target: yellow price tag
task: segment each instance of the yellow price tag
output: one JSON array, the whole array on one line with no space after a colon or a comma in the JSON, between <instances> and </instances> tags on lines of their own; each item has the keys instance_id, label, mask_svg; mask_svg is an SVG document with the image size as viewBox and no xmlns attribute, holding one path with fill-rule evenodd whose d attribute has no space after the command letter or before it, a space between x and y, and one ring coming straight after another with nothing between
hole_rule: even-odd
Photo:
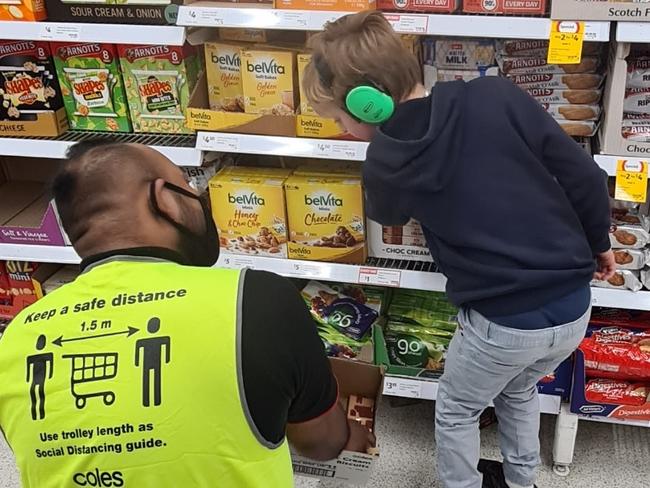
<instances>
[{"instance_id":1,"label":"yellow price tag","mask_svg":"<svg viewBox=\"0 0 650 488\"><path fill-rule=\"evenodd\" d=\"M646 201L648 180L648 165L647 161L633 160L618 160L617 165L615 195L614 199L619 200L642 203Z\"/></svg>"},{"instance_id":2,"label":"yellow price tag","mask_svg":"<svg viewBox=\"0 0 650 488\"><path fill-rule=\"evenodd\" d=\"M550 64L579 64L581 60L583 42L585 30L585 23L580 21L552 21L549 43L547 62Z\"/></svg>"}]
</instances>

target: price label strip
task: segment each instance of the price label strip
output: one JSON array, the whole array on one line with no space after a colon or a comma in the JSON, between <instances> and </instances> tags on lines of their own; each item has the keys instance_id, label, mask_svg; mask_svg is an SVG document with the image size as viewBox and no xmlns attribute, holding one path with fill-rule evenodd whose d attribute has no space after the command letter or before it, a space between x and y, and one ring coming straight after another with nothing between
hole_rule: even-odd
<instances>
[{"instance_id":1,"label":"price label strip","mask_svg":"<svg viewBox=\"0 0 650 488\"><path fill-rule=\"evenodd\" d=\"M70 25L50 24L46 23L41 26L40 31L39 39L43 40L62 41L77 41L80 37L80 26L74 25Z\"/></svg>"},{"instance_id":2,"label":"price label strip","mask_svg":"<svg viewBox=\"0 0 650 488\"><path fill-rule=\"evenodd\" d=\"M399 378L386 377L384 384L383 394L408 398L414 398L418 399L422 397L422 384L418 381Z\"/></svg>"},{"instance_id":3,"label":"price label strip","mask_svg":"<svg viewBox=\"0 0 650 488\"><path fill-rule=\"evenodd\" d=\"M391 14L384 14L387 20L396 32L401 33L426 34L428 27L428 16L426 15Z\"/></svg>"},{"instance_id":4,"label":"price label strip","mask_svg":"<svg viewBox=\"0 0 650 488\"><path fill-rule=\"evenodd\" d=\"M359 269L358 283L363 284L370 284L383 286L398 287L400 286L401 278L401 272L397 270L370 268L363 267Z\"/></svg>"},{"instance_id":5,"label":"price label strip","mask_svg":"<svg viewBox=\"0 0 650 488\"><path fill-rule=\"evenodd\" d=\"M640 160L618 160L617 164L615 192L614 199L619 200L641 203L645 203L647 196L648 174L648 162Z\"/></svg>"},{"instance_id":6,"label":"price label strip","mask_svg":"<svg viewBox=\"0 0 650 488\"><path fill-rule=\"evenodd\" d=\"M552 21L551 24L547 62L550 64L578 64L581 62L582 50L585 32L585 23L574 21Z\"/></svg>"}]
</instances>

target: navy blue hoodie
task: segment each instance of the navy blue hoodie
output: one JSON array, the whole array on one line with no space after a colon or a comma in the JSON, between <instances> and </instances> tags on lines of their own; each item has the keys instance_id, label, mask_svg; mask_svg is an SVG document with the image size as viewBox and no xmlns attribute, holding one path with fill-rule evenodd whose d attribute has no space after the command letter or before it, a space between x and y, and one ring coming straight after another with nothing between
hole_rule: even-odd
<instances>
[{"instance_id":1,"label":"navy blue hoodie","mask_svg":"<svg viewBox=\"0 0 650 488\"><path fill-rule=\"evenodd\" d=\"M468 82L458 81L436 84L430 96L400 104L392 118L378 129L369 146L363 172L368 217L384 225L402 225L411 217L421 222L431 253L448 280L447 293L454 305L471 307L486 316L504 316L532 311L587 285L595 269L594 256L610 248L608 233L610 222L606 174L559 126L533 98L504 78L486 77Z\"/></svg>"}]
</instances>

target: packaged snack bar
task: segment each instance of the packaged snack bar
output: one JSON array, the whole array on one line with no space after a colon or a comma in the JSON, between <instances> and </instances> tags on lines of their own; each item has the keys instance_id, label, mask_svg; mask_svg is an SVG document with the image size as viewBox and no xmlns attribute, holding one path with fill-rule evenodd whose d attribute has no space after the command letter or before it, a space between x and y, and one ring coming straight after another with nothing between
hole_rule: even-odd
<instances>
[{"instance_id":1,"label":"packaged snack bar","mask_svg":"<svg viewBox=\"0 0 650 488\"><path fill-rule=\"evenodd\" d=\"M630 88L625 90L625 96L623 106L624 113L639 114L650 114L650 88Z\"/></svg>"},{"instance_id":2,"label":"packaged snack bar","mask_svg":"<svg viewBox=\"0 0 650 488\"><path fill-rule=\"evenodd\" d=\"M131 128L123 83L119 67L115 46L110 44L88 43L51 43L58 75L62 88L67 115L72 129L117 132L129 132Z\"/></svg>"},{"instance_id":3,"label":"packaged snack bar","mask_svg":"<svg viewBox=\"0 0 650 488\"><path fill-rule=\"evenodd\" d=\"M589 137L594 135L598 126L596 121L588 120L568 120L556 119L557 122L567 134L573 137Z\"/></svg>"},{"instance_id":4,"label":"packaged snack bar","mask_svg":"<svg viewBox=\"0 0 650 488\"><path fill-rule=\"evenodd\" d=\"M591 90L567 90L544 88L526 88L526 91L537 100L541 103L556 104L579 104L583 105L594 104L600 100L601 94L601 90L597 89Z\"/></svg>"},{"instance_id":5,"label":"packaged snack bar","mask_svg":"<svg viewBox=\"0 0 650 488\"><path fill-rule=\"evenodd\" d=\"M342 294L350 297L362 304L374 310L380 315L383 311L383 307L386 301L387 289L382 287L354 285L347 283L330 283L331 288Z\"/></svg>"},{"instance_id":6,"label":"packaged snack bar","mask_svg":"<svg viewBox=\"0 0 650 488\"><path fill-rule=\"evenodd\" d=\"M588 376L619 380L644 381L650 381L650 334L644 333L635 334L630 337L632 341L628 340L629 334L623 334L621 339L617 333L611 332L605 334L595 335L584 339L579 347L584 355L586 372Z\"/></svg>"},{"instance_id":7,"label":"packaged snack bar","mask_svg":"<svg viewBox=\"0 0 650 488\"><path fill-rule=\"evenodd\" d=\"M227 171L218 173L209 181L209 190L215 223L219 232L221 250L225 253L255 255L283 258L287 258L287 231L283 183L286 178L263 174L255 175L238 174Z\"/></svg>"},{"instance_id":8,"label":"packaged snack bar","mask_svg":"<svg viewBox=\"0 0 650 488\"><path fill-rule=\"evenodd\" d=\"M210 109L234 112L244 112L244 105L241 71L240 47L234 44L220 43L205 43L206 74L208 86L208 94Z\"/></svg>"},{"instance_id":9,"label":"packaged snack bar","mask_svg":"<svg viewBox=\"0 0 650 488\"><path fill-rule=\"evenodd\" d=\"M622 120L621 133L623 137L632 141L645 142L650 142L650 119L631 119L627 117Z\"/></svg>"},{"instance_id":10,"label":"packaged snack bar","mask_svg":"<svg viewBox=\"0 0 650 488\"><path fill-rule=\"evenodd\" d=\"M296 108L294 87L295 79L295 53L291 51L246 49L241 51L241 66L245 113L257 114L292 115Z\"/></svg>"},{"instance_id":11,"label":"packaged snack bar","mask_svg":"<svg viewBox=\"0 0 650 488\"><path fill-rule=\"evenodd\" d=\"M461 80L470 81L470 80L486 76L498 76L498 67L486 67L488 68L483 68L467 70L441 69L435 69L435 73L436 81L442 82L447 81Z\"/></svg>"},{"instance_id":12,"label":"packaged snack bar","mask_svg":"<svg viewBox=\"0 0 650 488\"><path fill-rule=\"evenodd\" d=\"M510 56L531 57L536 57L543 58L547 56L548 52L548 40L527 40L507 39L496 41L497 52L502 55ZM594 42L584 42L582 49L582 55L596 55L600 53L601 48L600 43Z\"/></svg>"},{"instance_id":13,"label":"packaged snack bar","mask_svg":"<svg viewBox=\"0 0 650 488\"><path fill-rule=\"evenodd\" d=\"M18 121L25 120L36 120L37 114L46 111L55 111L63 106L63 101L53 62L51 58L49 44L45 42L27 41L0 41L0 120Z\"/></svg>"},{"instance_id":14,"label":"packaged snack bar","mask_svg":"<svg viewBox=\"0 0 650 488\"><path fill-rule=\"evenodd\" d=\"M620 208L612 208L611 212L612 216L612 223L618 225L640 225L645 231L650 231L650 216L639 213L638 209Z\"/></svg>"},{"instance_id":15,"label":"packaged snack bar","mask_svg":"<svg viewBox=\"0 0 650 488\"><path fill-rule=\"evenodd\" d=\"M311 54L302 53L297 55L298 75L299 90L300 104L300 113L304 115L318 115L313 108L309 103L303 89L303 82L304 70L311 60Z\"/></svg>"},{"instance_id":16,"label":"packaged snack bar","mask_svg":"<svg viewBox=\"0 0 650 488\"><path fill-rule=\"evenodd\" d=\"M635 58L628 60L626 86L628 88L638 88L642 89L646 88L650 88L650 57L641 57L639 58Z\"/></svg>"},{"instance_id":17,"label":"packaged snack bar","mask_svg":"<svg viewBox=\"0 0 650 488\"><path fill-rule=\"evenodd\" d=\"M643 288L638 271L635 271L618 269L610 279L605 281L597 280L592 280L591 285L596 287L605 288L609 288L625 290L638 291Z\"/></svg>"},{"instance_id":18,"label":"packaged snack bar","mask_svg":"<svg viewBox=\"0 0 650 488\"><path fill-rule=\"evenodd\" d=\"M617 269L639 270L642 269L645 265L650 263L650 255L647 249L615 249L614 253ZM643 278L643 273L641 282L647 287Z\"/></svg>"},{"instance_id":19,"label":"packaged snack bar","mask_svg":"<svg viewBox=\"0 0 650 488\"><path fill-rule=\"evenodd\" d=\"M444 39L435 41L435 60L434 65L439 68L450 69L471 69L484 68L495 65L495 48L493 40Z\"/></svg>"},{"instance_id":20,"label":"packaged snack bar","mask_svg":"<svg viewBox=\"0 0 650 488\"><path fill-rule=\"evenodd\" d=\"M118 45L121 67L124 74L126 90L134 132L177 133L193 133L185 125L185 114L191 92L197 80L199 59L194 48L188 45L181 46L148 45L144 46Z\"/></svg>"},{"instance_id":21,"label":"packaged snack bar","mask_svg":"<svg viewBox=\"0 0 650 488\"><path fill-rule=\"evenodd\" d=\"M357 341L362 340L378 317L378 312L350 297L340 294L335 290L321 283L314 281L310 281L301 292L304 299L307 304L312 315L320 323L326 324L334 328L339 332Z\"/></svg>"},{"instance_id":22,"label":"packaged snack bar","mask_svg":"<svg viewBox=\"0 0 650 488\"><path fill-rule=\"evenodd\" d=\"M584 56L579 64L548 64L546 56L542 57L518 57L497 55L497 61L501 70L504 74L511 75L534 73L543 74L558 74L595 73L600 65L600 58L595 56Z\"/></svg>"},{"instance_id":23,"label":"packaged snack bar","mask_svg":"<svg viewBox=\"0 0 650 488\"><path fill-rule=\"evenodd\" d=\"M322 260L327 261L353 263L362 263L366 261L365 231L363 207L363 194L360 178L345 176L337 177L329 177L321 175L292 175L285 183L289 231L288 255L290 259Z\"/></svg>"},{"instance_id":24,"label":"packaged snack bar","mask_svg":"<svg viewBox=\"0 0 650 488\"><path fill-rule=\"evenodd\" d=\"M526 89L535 88L570 90L582 90L597 89L601 86L604 77L599 74L582 73L580 74L525 74L513 75L508 77L511 81L521 87Z\"/></svg>"},{"instance_id":25,"label":"packaged snack bar","mask_svg":"<svg viewBox=\"0 0 650 488\"><path fill-rule=\"evenodd\" d=\"M640 225L628 224L630 225L620 225L612 226L609 234L611 246L615 248L640 249L646 246L650 241L650 234Z\"/></svg>"},{"instance_id":26,"label":"packaged snack bar","mask_svg":"<svg viewBox=\"0 0 650 488\"><path fill-rule=\"evenodd\" d=\"M543 108L555 119L566 120L598 120L601 112L601 105L584 105L574 104L552 103L542 103Z\"/></svg>"},{"instance_id":27,"label":"packaged snack bar","mask_svg":"<svg viewBox=\"0 0 650 488\"><path fill-rule=\"evenodd\" d=\"M650 391L650 383L635 383L627 381L606 379L593 379L588 381L585 387L585 397L587 401L594 403L598 403L620 405L641 406L647 402Z\"/></svg>"},{"instance_id":28,"label":"packaged snack bar","mask_svg":"<svg viewBox=\"0 0 650 488\"><path fill-rule=\"evenodd\" d=\"M439 328L453 333L457 327L457 319L458 309L448 301L444 293L414 290L398 289L394 293L387 314L390 320L422 326L427 326Z\"/></svg>"},{"instance_id":29,"label":"packaged snack bar","mask_svg":"<svg viewBox=\"0 0 650 488\"><path fill-rule=\"evenodd\" d=\"M449 339L437 336L433 334L425 327L414 328L409 331L403 331L393 326L397 324L390 322L386 325L385 338L390 363L397 365L428 369L428 370L441 372L444 368L444 361L449 343Z\"/></svg>"}]
</instances>

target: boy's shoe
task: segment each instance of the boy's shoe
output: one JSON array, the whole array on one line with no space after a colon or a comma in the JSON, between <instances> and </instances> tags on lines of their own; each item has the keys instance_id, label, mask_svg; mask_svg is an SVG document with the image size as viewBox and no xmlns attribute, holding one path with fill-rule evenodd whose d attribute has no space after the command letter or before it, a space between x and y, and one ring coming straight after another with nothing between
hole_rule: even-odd
<instances>
[{"instance_id":1,"label":"boy's shoe","mask_svg":"<svg viewBox=\"0 0 650 488\"><path fill-rule=\"evenodd\" d=\"M497 461L484 459L480 459L477 469L483 474L482 488L509 488L503 472L503 464ZM537 488L536 484L534 488Z\"/></svg>"}]
</instances>

